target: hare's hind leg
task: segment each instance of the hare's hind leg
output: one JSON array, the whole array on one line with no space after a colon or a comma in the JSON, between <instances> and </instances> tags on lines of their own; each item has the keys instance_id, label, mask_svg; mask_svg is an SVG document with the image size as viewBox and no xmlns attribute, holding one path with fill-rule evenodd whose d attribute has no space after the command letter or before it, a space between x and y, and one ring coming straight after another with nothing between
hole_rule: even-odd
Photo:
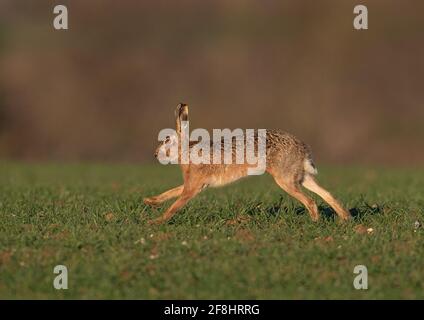
<instances>
[{"instance_id":1,"label":"hare's hind leg","mask_svg":"<svg viewBox=\"0 0 424 320\"><path fill-rule=\"evenodd\" d=\"M313 221L319 221L319 215L318 211L317 206L313 199L310 198L302 192L299 181L293 177L285 177L281 174L272 174L277 184L291 196L295 198L303 204L307 209Z\"/></svg>"},{"instance_id":2,"label":"hare's hind leg","mask_svg":"<svg viewBox=\"0 0 424 320\"><path fill-rule=\"evenodd\" d=\"M340 218L344 220L348 220L351 216L349 212L343 208L341 204L331 195L332 194L320 186L318 185L313 176L309 175L310 174L305 174L302 184L305 188L317 194L324 200L333 208Z\"/></svg>"},{"instance_id":3,"label":"hare's hind leg","mask_svg":"<svg viewBox=\"0 0 424 320\"><path fill-rule=\"evenodd\" d=\"M156 196L147 198L144 198L143 202L147 205L154 205L152 206L158 205L166 201L167 200L180 196L183 191L184 187L184 185L179 185L181 186L176 187Z\"/></svg>"},{"instance_id":4,"label":"hare's hind leg","mask_svg":"<svg viewBox=\"0 0 424 320\"><path fill-rule=\"evenodd\" d=\"M166 211L161 217L151 220L147 223L152 224L159 224L163 223L167 221L181 208L191 199L197 195L202 189L202 185L198 185L200 186L192 187L185 187L181 194L178 198Z\"/></svg>"}]
</instances>

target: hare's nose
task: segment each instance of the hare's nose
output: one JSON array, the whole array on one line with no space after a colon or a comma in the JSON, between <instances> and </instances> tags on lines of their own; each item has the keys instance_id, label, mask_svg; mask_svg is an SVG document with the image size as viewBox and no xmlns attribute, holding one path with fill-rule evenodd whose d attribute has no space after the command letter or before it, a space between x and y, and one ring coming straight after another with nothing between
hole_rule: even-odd
<instances>
[{"instance_id":1,"label":"hare's nose","mask_svg":"<svg viewBox=\"0 0 424 320\"><path fill-rule=\"evenodd\" d=\"M154 155L156 159L158 156L158 151L155 151Z\"/></svg>"}]
</instances>

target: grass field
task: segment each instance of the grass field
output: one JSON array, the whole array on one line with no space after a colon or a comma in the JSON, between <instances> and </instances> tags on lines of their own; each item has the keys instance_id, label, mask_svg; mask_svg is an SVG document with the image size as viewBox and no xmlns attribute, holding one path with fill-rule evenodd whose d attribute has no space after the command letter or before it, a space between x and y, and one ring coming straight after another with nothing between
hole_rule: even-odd
<instances>
[{"instance_id":1,"label":"grass field","mask_svg":"<svg viewBox=\"0 0 424 320\"><path fill-rule=\"evenodd\" d=\"M331 210L317 198L322 216L321 222L313 223L301 205L284 194L268 176L252 177L224 188L207 190L196 198L167 225L149 227L146 221L164 212L144 206L141 198L161 192L180 183L178 167L122 165L48 165L0 163L0 299L28 298L45 299L89 298L180 299L190 298L211 299L325 299L424 298L424 229L413 224L424 221L424 170L403 169L343 168L320 168L319 181L336 195L354 213L354 220L346 224L337 223ZM53 267L60 264L68 266L68 290L53 289ZM369 290L355 290L352 285L355 265L367 265ZM366 228L373 228L373 233L367 233Z\"/></svg>"}]
</instances>

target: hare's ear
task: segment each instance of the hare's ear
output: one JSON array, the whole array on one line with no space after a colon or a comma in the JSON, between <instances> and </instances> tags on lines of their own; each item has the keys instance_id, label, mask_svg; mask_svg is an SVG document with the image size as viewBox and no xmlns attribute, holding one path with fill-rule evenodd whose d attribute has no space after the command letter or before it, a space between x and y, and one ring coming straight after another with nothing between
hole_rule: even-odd
<instances>
[{"instance_id":1,"label":"hare's ear","mask_svg":"<svg viewBox=\"0 0 424 320\"><path fill-rule=\"evenodd\" d=\"M181 133L181 122L184 121L188 121L188 106L185 104L183 103L179 103L177 107L175 112L176 120L176 125L177 133Z\"/></svg>"}]
</instances>

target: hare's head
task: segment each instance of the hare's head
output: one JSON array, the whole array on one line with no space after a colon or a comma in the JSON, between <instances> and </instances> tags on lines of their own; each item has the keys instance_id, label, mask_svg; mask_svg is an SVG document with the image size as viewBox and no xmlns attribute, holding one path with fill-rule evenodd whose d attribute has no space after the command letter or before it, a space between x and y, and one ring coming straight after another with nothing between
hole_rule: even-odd
<instances>
[{"instance_id":1,"label":"hare's head","mask_svg":"<svg viewBox=\"0 0 424 320\"><path fill-rule=\"evenodd\" d=\"M185 129L188 124L188 106L183 103L179 103L175 111L176 123L176 131L172 132L169 132L165 139L161 141L156 149L155 154L156 159L159 154L166 155L170 160L174 157L179 157L180 148L178 148L180 141L185 132ZM177 146L179 152L174 155L175 156L171 156L171 150Z\"/></svg>"}]
</instances>

